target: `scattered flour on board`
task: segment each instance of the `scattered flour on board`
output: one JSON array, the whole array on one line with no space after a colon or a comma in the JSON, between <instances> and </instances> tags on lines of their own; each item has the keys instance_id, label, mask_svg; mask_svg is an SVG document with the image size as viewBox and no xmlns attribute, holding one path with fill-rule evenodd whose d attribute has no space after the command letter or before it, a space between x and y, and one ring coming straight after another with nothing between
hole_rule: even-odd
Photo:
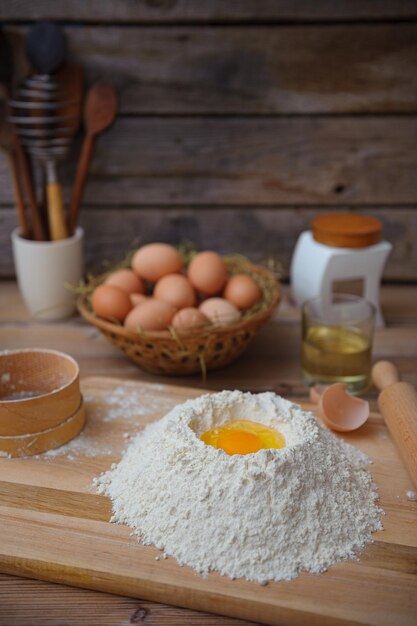
<instances>
[{"instance_id":1,"label":"scattered flour on board","mask_svg":"<svg viewBox=\"0 0 417 626\"><path fill-rule=\"evenodd\" d=\"M106 397L106 413L102 416L102 421L106 423L122 417L128 419L132 417L143 416L149 415L150 412L160 410L161 406L161 401L160 397L156 395L146 394L146 403L143 402L144 398L143 393L129 391L126 387L120 386L112 390L111 394ZM172 401L170 401L168 406L172 406Z\"/></svg>"},{"instance_id":2,"label":"scattered flour on board","mask_svg":"<svg viewBox=\"0 0 417 626\"><path fill-rule=\"evenodd\" d=\"M383 512L376 504L377 496L371 476L366 469L369 461L366 456L319 425L312 414L272 393L254 395L237 391L206 395L177 406L163 418L138 434L130 444L119 463L94 481L98 492L110 496L113 508L112 522L128 524L144 545L153 544L163 551L163 556L172 555L182 565L188 565L204 576L213 570L233 578L243 577L263 584L270 580L291 580L303 570L320 573L341 559L354 558L372 539L372 532L382 529L380 518ZM286 448L262 450L254 454L231 456L202 442L198 437L208 429L231 419L248 419L264 423L281 431L286 439Z\"/></svg>"},{"instance_id":3,"label":"scattered flour on board","mask_svg":"<svg viewBox=\"0 0 417 626\"><path fill-rule=\"evenodd\" d=\"M65 456L68 460L73 461L82 455L87 457L102 456L110 456L114 454L113 442L109 445L106 427L102 429L97 429L97 423L108 424L116 420L123 422L126 432L122 433L123 443L143 428L143 422L140 418L150 415L162 414L172 407L172 400L156 392L166 390L163 386L152 385L149 389L145 388L139 391L132 391L129 386L119 385L106 394L100 394L99 398L91 394L84 395L84 400L87 417L86 424L82 432L68 443L58 448L50 450L36 457L41 459Z\"/></svg>"}]
</instances>

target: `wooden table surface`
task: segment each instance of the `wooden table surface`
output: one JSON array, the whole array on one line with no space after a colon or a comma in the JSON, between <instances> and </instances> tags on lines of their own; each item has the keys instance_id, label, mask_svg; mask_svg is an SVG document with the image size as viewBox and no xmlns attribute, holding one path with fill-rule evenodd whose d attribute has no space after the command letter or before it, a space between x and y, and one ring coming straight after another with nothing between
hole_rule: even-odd
<instances>
[{"instance_id":1,"label":"wooden table surface","mask_svg":"<svg viewBox=\"0 0 417 626\"><path fill-rule=\"evenodd\" d=\"M210 373L207 381L203 382L199 377L175 378L167 379L149 375L141 371L114 348L93 328L77 317L62 322L48 323L33 321L25 310L15 283L0 283L0 349L13 349L33 347L51 348L67 352L79 362L82 375L107 375L139 380L158 381L216 389L235 388L257 392L271 390L294 399L302 400L307 397L307 389L302 382L299 364L300 326L300 313L290 302L287 288L275 319L261 332L238 362L221 371ZM149 625L242 626L247 622L101 593L0 574L0 626L56 626L145 624ZM387 358L396 364L403 379L416 385L417 369L417 302L415 286L384 286L380 295L387 327L376 331L373 350L374 359ZM373 404L377 395L374 389L367 395Z\"/></svg>"}]
</instances>

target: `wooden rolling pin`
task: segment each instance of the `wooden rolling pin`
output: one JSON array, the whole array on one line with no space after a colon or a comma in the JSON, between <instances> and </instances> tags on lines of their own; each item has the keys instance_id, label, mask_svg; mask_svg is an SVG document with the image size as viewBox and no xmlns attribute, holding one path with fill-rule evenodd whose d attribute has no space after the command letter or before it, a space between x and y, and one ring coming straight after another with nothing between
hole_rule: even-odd
<instances>
[{"instance_id":1,"label":"wooden rolling pin","mask_svg":"<svg viewBox=\"0 0 417 626\"><path fill-rule=\"evenodd\" d=\"M390 361L380 361L375 364L372 370L372 379L377 388L381 390L378 400L378 405L393 439L396 443L414 484L417 488L417 392L409 383L401 382L396 368Z\"/></svg>"}]
</instances>

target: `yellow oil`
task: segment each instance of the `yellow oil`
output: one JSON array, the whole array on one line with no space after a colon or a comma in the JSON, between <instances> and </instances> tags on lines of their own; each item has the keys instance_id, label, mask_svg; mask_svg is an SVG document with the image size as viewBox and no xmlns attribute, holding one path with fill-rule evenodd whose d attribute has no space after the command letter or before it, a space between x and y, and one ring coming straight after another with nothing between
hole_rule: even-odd
<instances>
[{"instance_id":1,"label":"yellow oil","mask_svg":"<svg viewBox=\"0 0 417 626\"><path fill-rule=\"evenodd\" d=\"M305 377L308 383L317 383L330 384L336 382L344 382L352 393L360 393L369 386L369 378L371 363L371 346L368 338L359 329L343 327L320 325L315 325L303 330L302 353L302 366Z\"/></svg>"}]
</instances>

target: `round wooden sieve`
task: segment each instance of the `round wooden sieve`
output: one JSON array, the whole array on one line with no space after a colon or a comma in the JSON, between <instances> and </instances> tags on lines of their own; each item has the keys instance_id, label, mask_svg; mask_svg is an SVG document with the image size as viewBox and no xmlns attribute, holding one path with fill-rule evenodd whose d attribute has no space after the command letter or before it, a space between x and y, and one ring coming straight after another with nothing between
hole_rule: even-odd
<instances>
[{"instance_id":1,"label":"round wooden sieve","mask_svg":"<svg viewBox=\"0 0 417 626\"><path fill-rule=\"evenodd\" d=\"M37 454L56 448L66 443L75 437L83 428L85 421L85 411L83 402L81 398L81 402L75 413L58 425L40 432L17 436L0 436L0 453L13 457L31 456Z\"/></svg>"},{"instance_id":2,"label":"round wooden sieve","mask_svg":"<svg viewBox=\"0 0 417 626\"><path fill-rule=\"evenodd\" d=\"M37 349L6 351L0 353L0 437L12 437L38 433L55 427L64 422L78 410L81 404L81 396L79 382L79 367L75 360L67 355L53 350Z\"/></svg>"}]
</instances>

